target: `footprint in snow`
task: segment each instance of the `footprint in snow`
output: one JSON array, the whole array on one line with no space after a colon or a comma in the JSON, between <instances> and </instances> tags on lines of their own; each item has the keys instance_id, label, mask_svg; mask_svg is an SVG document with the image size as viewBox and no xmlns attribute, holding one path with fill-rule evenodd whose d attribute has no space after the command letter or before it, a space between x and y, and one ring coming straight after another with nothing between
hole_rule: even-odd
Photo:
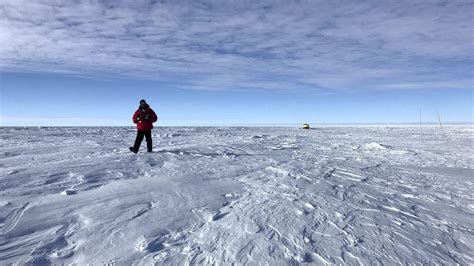
<instances>
[{"instance_id":1,"label":"footprint in snow","mask_svg":"<svg viewBox=\"0 0 474 266\"><path fill-rule=\"evenodd\" d=\"M74 195L77 194L77 191L73 190L66 190L62 192L59 194L68 196L70 195Z\"/></svg>"},{"instance_id":2,"label":"footprint in snow","mask_svg":"<svg viewBox=\"0 0 474 266\"><path fill-rule=\"evenodd\" d=\"M217 221L223 218L230 213L228 212L223 212L219 211L216 213L215 213L210 210L206 208L197 208L191 211L201 218L207 223L211 223L212 222Z\"/></svg>"},{"instance_id":3,"label":"footprint in snow","mask_svg":"<svg viewBox=\"0 0 474 266\"><path fill-rule=\"evenodd\" d=\"M169 236L169 231L165 230L164 234L156 236L149 240L145 239L141 240L136 246L135 249L141 252L158 252L163 250L170 246L166 241L168 240Z\"/></svg>"},{"instance_id":4,"label":"footprint in snow","mask_svg":"<svg viewBox=\"0 0 474 266\"><path fill-rule=\"evenodd\" d=\"M221 219L227 215L229 214L229 212L221 213L219 212L212 217L212 221L217 221Z\"/></svg>"},{"instance_id":5,"label":"footprint in snow","mask_svg":"<svg viewBox=\"0 0 474 266\"><path fill-rule=\"evenodd\" d=\"M308 202L305 202L304 205L305 207L311 209L315 209L315 206L312 204Z\"/></svg>"}]
</instances>

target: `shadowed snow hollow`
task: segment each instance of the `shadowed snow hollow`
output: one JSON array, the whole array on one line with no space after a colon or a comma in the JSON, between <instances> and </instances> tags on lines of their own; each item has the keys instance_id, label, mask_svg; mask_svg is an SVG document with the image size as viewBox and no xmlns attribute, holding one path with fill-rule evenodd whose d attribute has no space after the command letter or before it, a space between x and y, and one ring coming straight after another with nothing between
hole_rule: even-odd
<instances>
[{"instance_id":1,"label":"shadowed snow hollow","mask_svg":"<svg viewBox=\"0 0 474 266\"><path fill-rule=\"evenodd\" d=\"M387 127L321 128L310 130L287 128L157 128L153 131L156 153L131 154L127 148L133 141L135 131L130 128L0 128L0 262L5 263L101 264L116 263L120 265L161 263L202 264L347 264L398 263L473 264L474 230L473 170L474 166L473 127L446 127L447 139L438 128L424 128L422 135L416 127Z\"/></svg>"}]
</instances>

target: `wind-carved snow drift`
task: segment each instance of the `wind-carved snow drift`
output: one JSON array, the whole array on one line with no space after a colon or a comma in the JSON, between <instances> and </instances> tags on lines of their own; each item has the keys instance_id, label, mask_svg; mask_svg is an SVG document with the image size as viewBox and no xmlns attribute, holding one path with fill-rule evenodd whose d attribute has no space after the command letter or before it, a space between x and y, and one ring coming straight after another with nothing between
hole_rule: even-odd
<instances>
[{"instance_id":1,"label":"wind-carved snow drift","mask_svg":"<svg viewBox=\"0 0 474 266\"><path fill-rule=\"evenodd\" d=\"M0 259L1 263L108 264L150 264L154 263L205 264L334 264L411 263L474 264L474 202L473 198L474 156L473 127L448 127L446 139L438 128L424 128L422 134L416 127L318 128L312 131L288 128L158 128L153 131L156 153L131 154L127 148L133 141L135 131L130 128L0 128Z\"/></svg>"}]
</instances>

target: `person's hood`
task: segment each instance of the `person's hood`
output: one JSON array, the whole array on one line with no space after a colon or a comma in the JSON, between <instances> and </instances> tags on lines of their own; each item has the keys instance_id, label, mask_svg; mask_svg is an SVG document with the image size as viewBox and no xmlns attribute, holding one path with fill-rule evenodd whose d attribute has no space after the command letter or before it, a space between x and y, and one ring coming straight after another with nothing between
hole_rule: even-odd
<instances>
[{"instance_id":1,"label":"person's hood","mask_svg":"<svg viewBox=\"0 0 474 266\"><path fill-rule=\"evenodd\" d=\"M151 107L146 103L144 108L147 109L149 109ZM143 109L141 105L139 105L138 109L141 109L139 110Z\"/></svg>"}]
</instances>

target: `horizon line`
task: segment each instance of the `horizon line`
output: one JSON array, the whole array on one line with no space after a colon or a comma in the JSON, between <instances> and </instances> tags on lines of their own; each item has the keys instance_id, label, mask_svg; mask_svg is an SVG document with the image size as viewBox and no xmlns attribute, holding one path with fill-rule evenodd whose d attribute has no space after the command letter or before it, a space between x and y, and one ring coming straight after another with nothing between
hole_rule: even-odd
<instances>
[{"instance_id":1,"label":"horizon line","mask_svg":"<svg viewBox=\"0 0 474 266\"><path fill-rule=\"evenodd\" d=\"M435 126L439 125L439 122L421 122L423 123L415 122L371 122L367 123L361 122L355 123L308 123L311 127L326 126L392 126L390 125L397 126ZM252 123L248 123L244 124L207 124L185 125L155 125L155 128L166 127L260 127L287 127L300 126L304 124L294 123L266 123L262 124ZM135 128L134 125L65 125L0 125L0 128L18 128L41 127L46 127L50 128L59 127L63 127L98 128L111 128L109 127L123 128L128 127ZM474 126L474 121L469 122L442 122L442 125L449 126L465 125L466 126Z\"/></svg>"}]
</instances>

